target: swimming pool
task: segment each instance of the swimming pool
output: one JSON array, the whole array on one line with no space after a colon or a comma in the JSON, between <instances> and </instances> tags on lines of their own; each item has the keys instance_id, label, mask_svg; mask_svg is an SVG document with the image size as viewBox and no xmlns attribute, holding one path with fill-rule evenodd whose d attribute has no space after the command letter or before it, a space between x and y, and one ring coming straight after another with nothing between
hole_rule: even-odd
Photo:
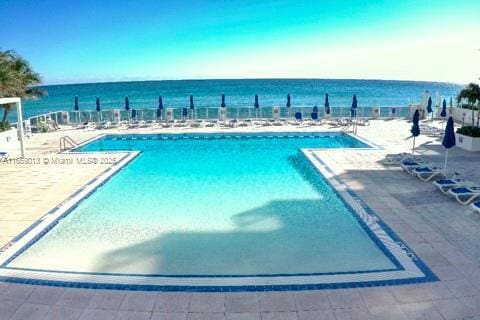
<instances>
[{"instance_id":1,"label":"swimming pool","mask_svg":"<svg viewBox=\"0 0 480 320\"><path fill-rule=\"evenodd\" d=\"M32 279L69 283L166 289L219 290L282 288L313 288L372 284L386 282L435 280L435 276L406 247L358 198L349 203L349 197L354 197L311 150L319 148L371 148L368 144L348 135L330 134L234 134L170 135L108 135L82 146L77 152L122 151L141 151L130 155L106 183L91 190L90 194L52 222L53 226L32 239L1 265L0 274L16 280L29 275Z\"/></svg>"}]
</instances>

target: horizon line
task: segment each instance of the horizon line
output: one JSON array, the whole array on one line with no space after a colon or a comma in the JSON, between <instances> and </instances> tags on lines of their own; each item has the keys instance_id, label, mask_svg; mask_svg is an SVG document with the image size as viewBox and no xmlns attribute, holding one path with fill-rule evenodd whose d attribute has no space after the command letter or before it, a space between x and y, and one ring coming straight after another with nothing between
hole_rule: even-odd
<instances>
[{"instance_id":1,"label":"horizon line","mask_svg":"<svg viewBox=\"0 0 480 320\"><path fill-rule=\"evenodd\" d=\"M269 77L265 78L199 78L169 79L153 79L121 80L107 81L103 80L88 82L76 82L54 83L42 84L38 85L39 87L52 86L84 85L89 84L104 84L117 83L140 82L162 82L185 81L234 81L243 80L247 81L262 80L318 80L361 81L380 81L403 82L432 83L438 83L456 85L465 85L468 83L461 83L441 81L427 80L416 80L394 79L368 78L311 78L307 77L295 78L272 78Z\"/></svg>"}]
</instances>

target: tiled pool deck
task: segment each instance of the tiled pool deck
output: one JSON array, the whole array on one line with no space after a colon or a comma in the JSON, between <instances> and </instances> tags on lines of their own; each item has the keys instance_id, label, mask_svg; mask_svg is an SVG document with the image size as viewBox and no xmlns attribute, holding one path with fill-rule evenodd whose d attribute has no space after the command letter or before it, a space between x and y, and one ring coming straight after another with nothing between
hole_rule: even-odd
<instances>
[{"instance_id":1,"label":"tiled pool deck","mask_svg":"<svg viewBox=\"0 0 480 320\"><path fill-rule=\"evenodd\" d=\"M476 319L480 319L480 216L437 191L430 183L424 183L393 167L385 167L379 161L385 153L408 151L412 141L407 140L410 124L400 120L387 121L372 121L371 126L359 127L358 134L383 148L383 150L316 150L317 155L359 195L409 246L432 270L442 281L423 284L364 288L310 291L238 293L174 293L81 289L27 285L0 282L0 319L255 319ZM109 165L24 165L0 164L0 246L4 245L34 221L53 208L81 186L106 169ZM79 142L104 132L79 130L36 135L27 142L28 155L34 157L81 157L81 155L57 155L59 137L66 133ZM453 170L473 180L480 181L480 153L470 153L454 148L450 153L450 163ZM421 136L418 140L420 154L439 165L443 165L443 149L436 138ZM315 130L311 128L284 127L280 128L259 128L255 130L273 131L288 130L292 131ZM172 132L161 128L160 132ZM183 129L189 132L199 131Z\"/></svg>"}]
</instances>

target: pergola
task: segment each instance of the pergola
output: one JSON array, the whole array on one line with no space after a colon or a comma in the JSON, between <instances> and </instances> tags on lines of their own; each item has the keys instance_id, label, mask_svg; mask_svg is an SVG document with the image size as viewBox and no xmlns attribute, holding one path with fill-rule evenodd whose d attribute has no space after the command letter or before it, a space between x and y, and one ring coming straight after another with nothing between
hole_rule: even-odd
<instances>
[{"instance_id":1,"label":"pergola","mask_svg":"<svg viewBox=\"0 0 480 320\"><path fill-rule=\"evenodd\" d=\"M0 98L0 105L7 104L14 104L16 105L17 117L17 124L18 136L20 144L21 158L25 157L24 135L23 128L22 108L21 103L21 98L17 97L12 97L14 98Z\"/></svg>"}]
</instances>

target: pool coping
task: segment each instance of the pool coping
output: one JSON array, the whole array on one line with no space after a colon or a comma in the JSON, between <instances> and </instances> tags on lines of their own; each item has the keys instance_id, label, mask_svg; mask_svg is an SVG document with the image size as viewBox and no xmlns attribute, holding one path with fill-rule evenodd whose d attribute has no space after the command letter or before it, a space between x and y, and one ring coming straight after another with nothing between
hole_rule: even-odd
<instances>
[{"instance_id":1,"label":"pool coping","mask_svg":"<svg viewBox=\"0 0 480 320\"><path fill-rule=\"evenodd\" d=\"M302 153L323 177L349 208L353 216L360 217L378 238L388 249L400 263L401 267L397 270L380 270L343 273L233 276L225 275L209 276L128 275L48 271L8 268L4 267L52 228L81 202L139 155L139 151L115 151L128 154L121 160L76 192L59 206L50 211L17 237L11 246L0 255L0 280L14 282L31 283L58 286L85 287L103 289L152 290L161 291L254 291L277 290L295 290L343 288L424 282L439 280L413 253L352 190L348 188L314 152L322 148L302 149ZM103 134L83 142L80 147L106 136ZM372 148L335 148L354 150L372 150ZM86 153L73 150L72 153ZM364 139L363 143L372 145ZM376 145L374 150L380 149ZM322 132L311 132L317 134ZM357 136L352 136L359 140Z\"/></svg>"}]
</instances>

